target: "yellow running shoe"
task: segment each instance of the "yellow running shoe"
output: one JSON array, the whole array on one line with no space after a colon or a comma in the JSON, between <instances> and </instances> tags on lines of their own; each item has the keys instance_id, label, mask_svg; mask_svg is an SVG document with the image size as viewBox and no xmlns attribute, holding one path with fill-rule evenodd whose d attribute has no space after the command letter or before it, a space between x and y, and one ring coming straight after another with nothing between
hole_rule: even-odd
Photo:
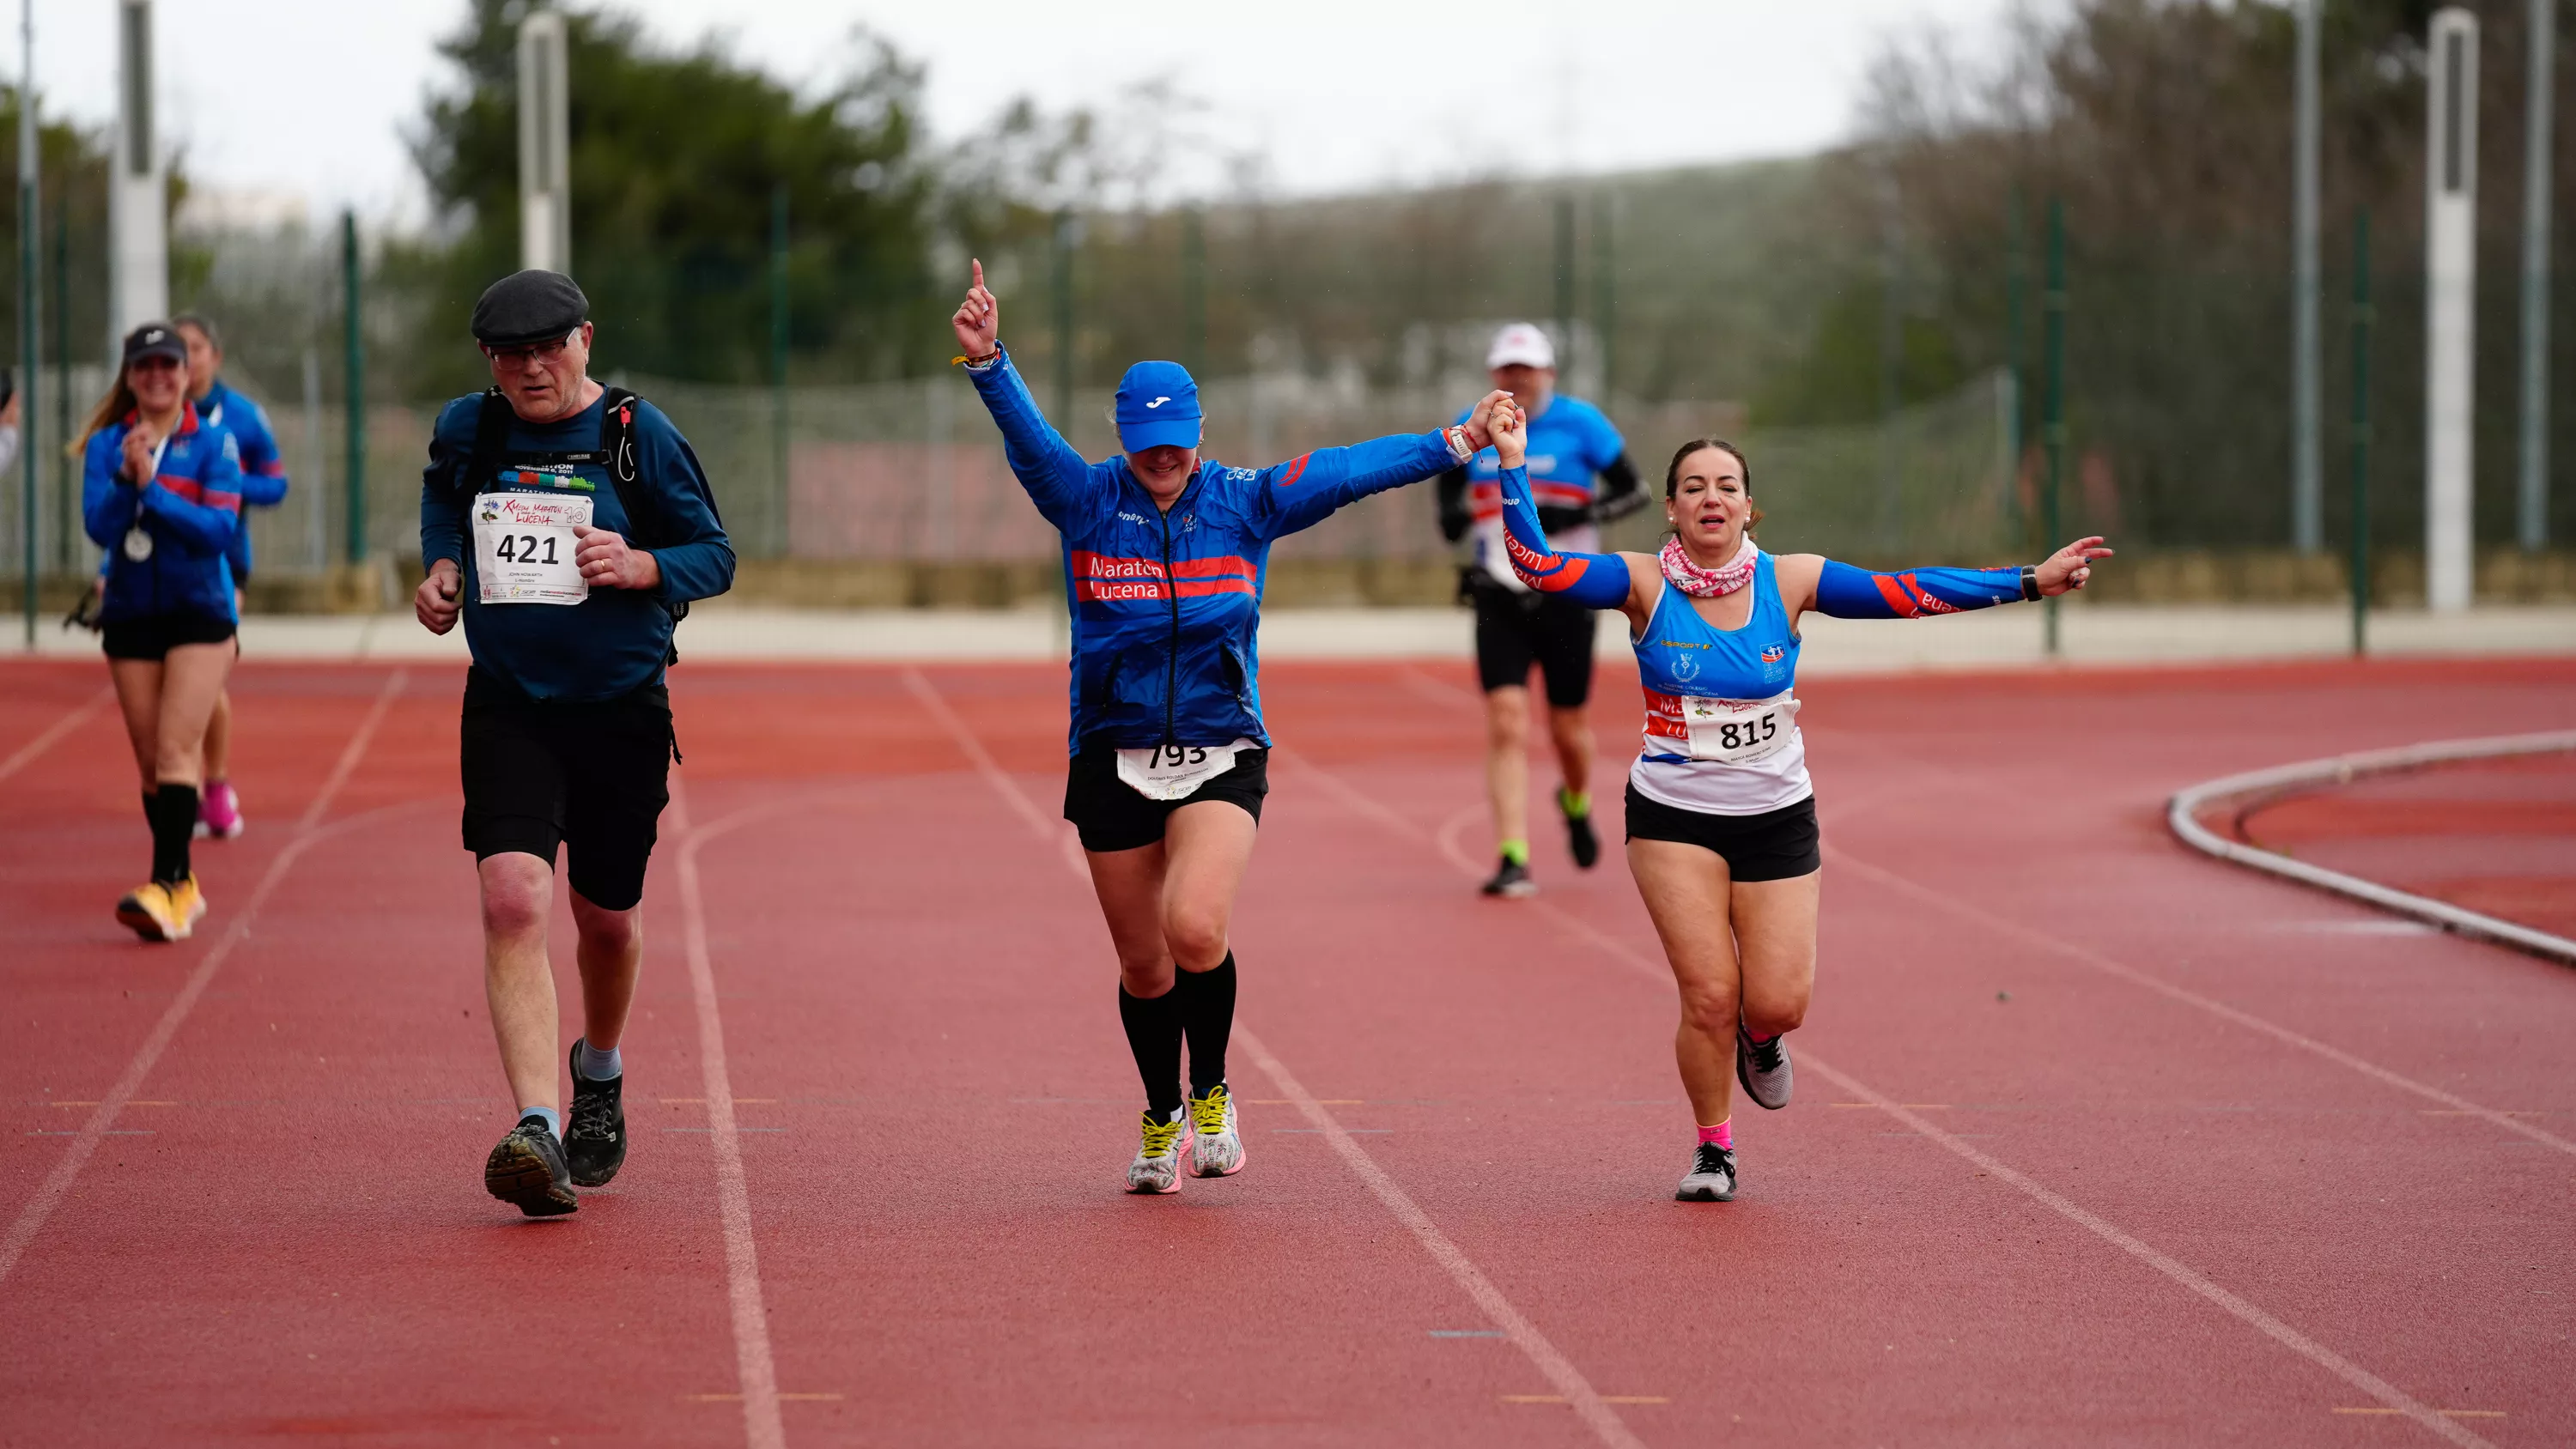
<instances>
[{"instance_id":1,"label":"yellow running shoe","mask_svg":"<svg viewBox=\"0 0 2576 1449\"><path fill-rule=\"evenodd\" d=\"M172 895L173 888L158 882L148 882L123 896L115 907L118 920L145 941L174 942L185 938L189 933L190 923Z\"/></svg>"},{"instance_id":2,"label":"yellow running shoe","mask_svg":"<svg viewBox=\"0 0 2576 1449\"><path fill-rule=\"evenodd\" d=\"M1167 1121L1158 1119L1150 1107L1142 1116L1140 1150L1128 1170L1126 1184L1128 1192L1140 1194L1169 1194L1177 1191L1182 1137L1190 1128L1190 1119L1186 1110L1175 1110Z\"/></svg>"},{"instance_id":3,"label":"yellow running shoe","mask_svg":"<svg viewBox=\"0 0 2576 1449\"><path fill-rule=\"evenodd\" d=\"M1235 1109L1227 1085L1222 1083L1210 1088L1206 1096L1188 1098L1187 1107L1195 1128L1191 1141L1193 1175L1201 1177L1222 1177L1240 1171L1247 1156L1238 1131Z\"/></svg>"},{"instance_id":4,"label":"yellow running shoe","mask_svg":"<svg viewBox=\"0 0 2576 1449\"><path fill-rule=\"evenodd\" d=\"M196 878L191 874L177 883L166 888L181 926L180 937L185 938L193 933L193 929L207 914L208 906Z\"/></svg>"}]
</instances>

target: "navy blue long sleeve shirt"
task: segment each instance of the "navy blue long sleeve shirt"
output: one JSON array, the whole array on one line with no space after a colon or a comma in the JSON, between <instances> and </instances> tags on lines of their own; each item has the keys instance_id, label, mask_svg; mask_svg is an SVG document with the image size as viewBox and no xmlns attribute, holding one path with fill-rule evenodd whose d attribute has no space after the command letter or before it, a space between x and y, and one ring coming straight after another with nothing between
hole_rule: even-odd
<instances>
[{"instance_id":1,"label":"navy blue long sleeve shirt","mask_svg":"<svg viewBox=\"0 0 2576 1449\"><path fill-rule=\"evenodd\" d=\"M454 400L439 414L423 479L421 533L423 565L454 559L462 572L463 623L473 661L535 700L577 702L614 698L658 681L670 652L675 605L724 593L731 586L736 560L698 458L666 414L639 399L630 433L636 453L639 490L651 490L665 537L639 542L604 464L584 463L571 470L593 501L593 523L653 552L662 577L656 590L594 588L579 605L480 602L467 512L475 495L496 492L549 493L555 475L505 467L489 478L466 479L482 402L479 393ZM504 454L583 452L600 448L605 397L566 419L544 425L513 418Z\"/></svg>"}]
</instances>

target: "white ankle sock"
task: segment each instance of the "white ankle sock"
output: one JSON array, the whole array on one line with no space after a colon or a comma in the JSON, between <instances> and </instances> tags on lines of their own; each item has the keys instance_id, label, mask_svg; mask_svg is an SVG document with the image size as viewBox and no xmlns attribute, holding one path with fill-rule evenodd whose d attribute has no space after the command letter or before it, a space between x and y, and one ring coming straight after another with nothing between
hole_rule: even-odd
<instances>
[{"instance_id":1,"label":"white ankle sock","mask_svg":"<svg viewBox=\"0 0 2576 1449\"><path fill-rule=\"evenodd\" d=\"M622 1054L617 1048L601 1051L590 1046L586 1038L577 1042L573 1058L573 1070L580 1078L596 1082L612 1080L622 1076Z\"/></svg>"}]
</instances>

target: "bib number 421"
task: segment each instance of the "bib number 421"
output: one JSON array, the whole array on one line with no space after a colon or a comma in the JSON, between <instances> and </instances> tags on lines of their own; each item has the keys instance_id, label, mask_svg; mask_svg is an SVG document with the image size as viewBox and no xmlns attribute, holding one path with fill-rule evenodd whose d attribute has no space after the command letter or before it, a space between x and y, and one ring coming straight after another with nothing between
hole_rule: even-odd
<instances>
[{"instance_id":1,"label":"bib number 421","mask_svg":"<svg viewBox=\"0 0 2576 1449\"><path fill-rule=\"evenodd\" d=\"M560 535L549 534L541 538L533 534L503 534L498 537L496 551L501 560L523 564L554 565L559 564L558 549Z\"/></svg>"}]
</instances>

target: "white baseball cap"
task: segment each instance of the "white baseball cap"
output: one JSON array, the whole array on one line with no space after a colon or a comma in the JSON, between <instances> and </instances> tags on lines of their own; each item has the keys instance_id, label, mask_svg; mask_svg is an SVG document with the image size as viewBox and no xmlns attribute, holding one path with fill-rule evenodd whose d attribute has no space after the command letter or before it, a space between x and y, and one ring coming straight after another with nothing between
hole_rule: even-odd
<instances>
[{"instance_id":1,"label":"white baseball cap","mask_svg":"<svg viewBox=\"0 0 2576 1449\"><path fill-rule=\"evenodd\" d=\"M1514 364L1552 370L1555 366L1554 348L1544 331L1532 324L1517 322L1505 326L1495 336L1487 356L1487 369L1494 370Z\"/></svg>"}]
</instances>

